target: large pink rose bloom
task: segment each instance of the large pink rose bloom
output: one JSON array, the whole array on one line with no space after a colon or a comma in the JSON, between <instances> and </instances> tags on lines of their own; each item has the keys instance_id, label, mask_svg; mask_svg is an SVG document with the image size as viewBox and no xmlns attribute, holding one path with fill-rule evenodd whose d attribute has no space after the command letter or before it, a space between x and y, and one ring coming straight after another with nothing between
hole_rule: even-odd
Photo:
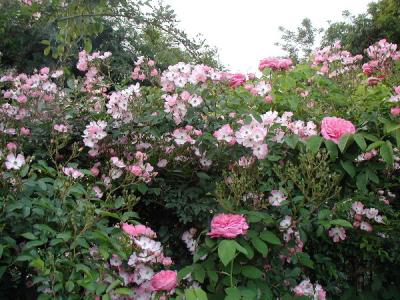
<instances>
[{"instance_id":1,"label":"large pink rose bloom","mask_svg":"<svg viewBox=\"0 0 400 300\"><path fill-rule=\"evenodd\" d=\"M218 237L227 238L234 238L240 235L245 235L249 227L247 223L245 218L241 215L233 214L222 214L224 213L214 216L211 222L211 232L208 233L208 235L214 238L220 238Z\"/></svg>"},{"instance_id":2,"label":"large pink rose bloom","mask_svg":"<svg viewBox=\"0 0 400 300\"><path fill-rule=\"evenodd\" d=\"M330 140L338 144L341 137L346 134L354 134L356 130L355 126L349 121L340 118L334 117L326 117L322 120L321 125L321 133L323 137L327 140Z\"/></svg>"},{"instance_id":3,"label":"large pink rose bloom","mask_svg":"<svg viewBox=\"0 0 400 300\"><path fill-rule=\"evenodd\" d=\"M174 289L177 285L177 272L175 271L168 270L164 270L157 273L152 277L151 282L151 287L152 287L154 291L170 291Z\"/></svg>"},{"instance_id":4,"label":"large pink rose bloom","mask_svg":"<svg viewBox=\"0 0 400 300\"><path fill-rule=\"evenodd\" d=\"M230 77L229 86L235 88L242 85L246 80L246 77L242 74L234 74Z\"/></svg>"}]
</instances>

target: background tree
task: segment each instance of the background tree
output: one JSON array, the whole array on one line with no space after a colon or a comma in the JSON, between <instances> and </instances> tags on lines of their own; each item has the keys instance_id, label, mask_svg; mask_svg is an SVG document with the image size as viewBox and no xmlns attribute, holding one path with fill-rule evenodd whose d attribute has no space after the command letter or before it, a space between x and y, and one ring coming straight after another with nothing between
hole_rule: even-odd
<instances>
[{"instance_id":1,"label":"background tree","mask_svg":"<svg viewBox=\"0 0 400 300\"><path fill-rule=\"evenodd\" d=\"M125 70L132 65L132 61L135 57L143 55L155 59L164 66L183 60L198 63L205 63L215 66L219 66L216 58L216 50L207 45L204 40L189 38L186 33L179 29L175 13L170 6L166 6L161 2L149 0L141 1L113 0L44 0L39 4L34 1L29 5L13 0L5 0L0 3L0 50L3 54L2 60L4 67L13 67L20 71L31 72L34 66L47 65L72 65L75 61L77 52L82 48L88 51L105 50L113 52L114 65L118 71Z\"/></svg>"}]
</instances>

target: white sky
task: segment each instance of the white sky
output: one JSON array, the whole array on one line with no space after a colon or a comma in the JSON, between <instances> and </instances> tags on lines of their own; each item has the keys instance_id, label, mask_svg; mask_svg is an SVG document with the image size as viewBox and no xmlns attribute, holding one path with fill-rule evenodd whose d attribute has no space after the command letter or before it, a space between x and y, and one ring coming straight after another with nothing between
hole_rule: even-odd
<instances>
[{"instance_id":1,"label":"white sky","mask_svg":"<svg viewBox=\"0 0 400 300\"><path fill-rule=\"evenodd\" d=\"M281 35L277 27L282 26L289 29L295 29L305 17L309 17L315 27L327 27L327 20L336 21L342 20L342 11L348 10L353 14L364 13L367 9L367 4L373 0L248 0L244 1L234 0L164 0L165 4L170 4L175 11L180 22L180 28L186 31L191 37L200 33L207 40L209 44L218 48L221 62L231 70L245 72L256 71L259 60L266 57L284 55L283 51L273 43L280 41Z\"/></svg>"}]
</instances>

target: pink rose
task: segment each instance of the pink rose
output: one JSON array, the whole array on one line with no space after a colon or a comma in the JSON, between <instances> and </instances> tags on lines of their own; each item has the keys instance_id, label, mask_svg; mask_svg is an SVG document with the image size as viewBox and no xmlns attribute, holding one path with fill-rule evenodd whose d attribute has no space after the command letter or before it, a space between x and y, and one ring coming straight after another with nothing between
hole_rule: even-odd
<instances>
[{"instance_id":1,"label":"pink rose","mask_svg":"<svg viewBox=\"0 0 400 300\"><path fill-rule=\"evenodd\" d=\"M400 115L400 107L393 107L395 108L391 108L391 113L393 116L397 116Z\"/></svg>"},{"instance_id":2,"label":"pink rose","mask_svg":"<svg viewBox=\"0 0 400 300\"><path fill-rule=\"evenodd\" d=\"M292 60L287 58L283 59L277 58L268 58L261 60L259 64L259 70L262 71L267 67L271 68L273 70L288 70L292 64Z\"/></svg>"},{"instance_id":3,"label":"pink rose","mask_svg":"<svg viewBox=\"0 0 400 300\"><path fill-rule=\"evenodd\" d=\"M211 232L208 233L208 235L214 238L222 237L225 238L234 238L240 235L245 235L249 227L247 223L245 218L241 215L235 214L226 214L222 213L214 216L211 222Z\"/></svg>"},{"instance_id":4,"label":"pink rose","mask_svg":"<svg viewBox=\"0 0 400 300\"><path fill-rule=\"evenodd\" d=\"M356 130L355 126L349 121L340 118L334 117L326 117L322 120L321 125L321 133L323 137L327 140L331 140L337 144L338 144L341 137L345 134L354 134Z\"/></svg>"},{"instance_id":5,"label":"pink rose","mask_svg":"<svg viewBox=\"0 0 400 300\"><path fill-rule=\"evenodd\" d=\"M141 224L137 225L132 225L127 223L123 223L121 227L123 231L130 235L135 237L138 236L143 235L152 238L156 237L156 233L148 227L145 227L147 226Z\"/></svg>"},{"instance_id":6,"label":"pink rose","mask_svg":"<svg viewBox=\"0 0 400 300\"><path fill-rule=\"evenodd\" d=\"M235 88L243 84L246 80L245 76L242 74L234 74L230 79L229 86Z\"/></svg>"},{"instance_id":7,"label":"pink rose","mask_svg":"<svg viewBox=\"0 0 400 300\"><path fill-rule=\"evenodd\" d=\"M174 289L177 285L177 272L175 271L168 270L164 270L157 273L152 277L151 282L151 286L154 291L170 291Z\"/></svg>"}]
</instances>

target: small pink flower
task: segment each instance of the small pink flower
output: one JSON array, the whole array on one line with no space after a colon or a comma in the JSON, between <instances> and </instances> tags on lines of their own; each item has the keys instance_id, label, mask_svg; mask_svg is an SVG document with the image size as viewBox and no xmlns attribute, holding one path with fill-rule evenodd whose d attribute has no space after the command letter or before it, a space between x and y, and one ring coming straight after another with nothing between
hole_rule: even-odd
<instances>
[{"instance_id":1,"label":"small pink flower","mask_svg":"<svg viewBox=\"0 0 400 300\"><path fill-rule=\"evenodd\" d=\"M22 104L26 103L27 102L27 98L26 96L22 94L23 95L18 96L17 101L18 102Z\"/></svg>"},{"instance_id":2,"label":"small pink flower","mask_svg":"<svg viewBox=\"0 0 400 300\"><path fill-rule=\"evenodd\" d=\"M151 286L154 291L170 291L174 289L177 285L177 272L175 271L168 270L164 270L157 273L152 277L151 282Z\"/></svg>"},{"instance_id":3,"label":"small pink flower","mask_svg":"<svg viewBox=\"0 0 400 300\"><path fill-rule=\"evenodd\" d=\"M346 239L346 233L344 228L336 226L336 227L330 229L328 233L329 235L333 240L336 243Z\"/></svg>"},{"instance_id":4,"label":"small pink flower","mask_svg":"<svg viewBox=\"0 0 400 300\"><path fill-rule=\"evenodd\" d=\"M123 231L130 235L134 237L137 237L143 235L151 238L155 238L156 237L156 233L148 227L145 227L147 226L141 224L137 225L132 225L127 223L123 223L121 227Z\"/></svg>"},{"instance_id":5,"label":"small pink flower","mask_svg":"<svg viewBox=\"0 0 400 300\"><path fill-rule=\"evenodd\" d=\"M214 238L220 238L218 237L227 238L234 238L240 235L245 235L249 227L247 223L245 218L241 215L235 214L226 214L222 213L213 217L211 224L211 232L208 233L208 235Z\"/></svg>"},{"instance_id":6,"label":"small pink flower","mask_svg":"<svg viewBox=\"0 0 400 300\"><path fill-rule=\"evenodd\" d=\"M30 135L30 129L23 127L21 128L20 129L20 134L23 135L27 136Z\"/></svg>"},{"instance_id":7,"label":"small pink flower","mask_svg":"<svg viewBox=\"0 0 400 300\"><path fill-rule=\"evenodd\" d=\"M279 206L283 203L282 202L286 200L287 198L282 191L278 190L273 190L272 189L271 194L268 199L270 204L273 206Z\"/></svg>"},{"instance_id":8,"label":"small pink flower","mask_svg":"<svg viewBox=\"0 0 400 300\"><path fill-rule=\"evenodd\" d=\"M17 144L13 142L9 142L8 144L7 142L6 148L10 151L15 151L17 148Z\"/></svg>"},{"instance_id":9,"label":"small pink flower","mask_svg":"<svg viewBox=\"0 0 400 300\"><path fill-rule=\"evenodd\" d=\"M11 153L7 155L5 165L8 170L12 169L17 170L19 170L25 163L25 159L23 155L21 154L16 155L13 153Z\"/></svg>"},{"instance_id":10,"label":"small pink flower","mask_svg":"<svg viewBox=\"0 0 400 300\"><path fill-rule=\"evenodd\" d=\"M361 222L360 225L360 229L365 231L370 232L372 231L372 226L367 222Z\"/></svg>"},{"instance_id":11,"label":"small pink flower","mask_svg":"<svg viewBox=\"0 0 400 300\"><path fill-rule=\"evenodd\" d=\"M40 69L40 74L45 75L47 75L49 72L50 71L48 67L42 67L44 68Z\"/></svg>"},{"instance_id":12,"label":"small pink flower","mask_svg":"<svg viewBox=\"0 0 400 300\"><path fill-rule=\"evenodd\" d=\"M271 68L273 70L288 70L292 64L292 60L287 58L283 59L277 58L268 58L261 60L259 64L259 70L262 71L267 67Z\"/></svg>"},{"instance_id":13,"label":"small pink flower","mask_svg":"<svg viewBox=\"0 0 400 300\"><path fill-rule=\"evenodd\" d=\"M154 77L158 75L158 73L157 68L156 70L155 68L151 70L150 75L150 76Z\"/></svg>"},{"instance_id":14,"label":"small pink flower","mask_svg":"<svg viewBox=\"0 0 400 300\"><path fill-rule=\"evenodd\" d=\"M326 117L322 120L321 125L321 133L323 137L327 140L331 140L335 143L338 144L341 137L346 134L354 134L356 130L355 126L349 121L340 118L334 117Z\"/></svg>"},{"instance_id":15,"label":"small pink flower","mask_svg":"<svg viewBox=\"0 0 400 300\"><path fill-rule=\"evenodd\" d=\"M264 99L265 103L272 103L273 99L271 95L267 95L267 97L266 95Z\"/></svg>"},{"instance_id":16,"label":"small pink flower","mask_svg":"<svg viewBox=\"0 0 400 300\"><path fill-rule=\"evenodd\" d=\"M391 108L391 114L394 116L399 116L400 114L400 107L393 107L395 108Z\"/></svg>"}]
</instances>

